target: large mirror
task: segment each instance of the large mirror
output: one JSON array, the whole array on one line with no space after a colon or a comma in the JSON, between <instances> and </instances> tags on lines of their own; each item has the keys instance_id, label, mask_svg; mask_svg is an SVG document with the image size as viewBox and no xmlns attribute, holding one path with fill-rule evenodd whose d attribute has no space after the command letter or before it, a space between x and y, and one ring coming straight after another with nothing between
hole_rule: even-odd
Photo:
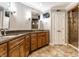
<instances>
[{"instance_id":1,"label":"large mirror","mask_svg":"<svg viewBox=\"0 0 79 59\"><path fill-rule=\"evenodd\" d=\"M10 3L8 2L0 2L0 29L9 29L9 27L10 21L9 23L10 19L9 21L10 17Z\"/></svg>"},{"instance_id":2,"label":"large mirror","mask_svg":"<svg viewBox=\"0 0 79 59\"><path fill-rule=\"evenodd\" d=\"M32 12L32 24L31 25L32 29L38 29L38 23L40 18L40 14L38 13Z\"/></svg>"},{"instance_id":3,"label":"large mirror","mask_svg":"<svg viewBox=\"0 0 79 59\"><path fill-rule=\"evenodd\" d=\"M3 23L3 9L0 5L0 29L4 26L2 25Z\"/></svg>"}]
</instances>

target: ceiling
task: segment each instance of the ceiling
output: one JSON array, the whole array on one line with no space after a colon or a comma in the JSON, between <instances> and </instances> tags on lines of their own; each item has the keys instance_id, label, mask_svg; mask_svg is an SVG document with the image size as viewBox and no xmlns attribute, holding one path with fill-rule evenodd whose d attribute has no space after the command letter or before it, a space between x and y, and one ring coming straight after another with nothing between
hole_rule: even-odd
<instances>
[{"instance_id":1,"label":"ceiling","mask_svg":"<svg viewBox=\"0 0 79 59\"><path fill-rule=\"evenodd\" d=\"M41 11L43 12L48 10L52 8L66 8L69 4L70 6L71 2L21 2L24 4L31 7Z\"/></svg>"}]
</instances>

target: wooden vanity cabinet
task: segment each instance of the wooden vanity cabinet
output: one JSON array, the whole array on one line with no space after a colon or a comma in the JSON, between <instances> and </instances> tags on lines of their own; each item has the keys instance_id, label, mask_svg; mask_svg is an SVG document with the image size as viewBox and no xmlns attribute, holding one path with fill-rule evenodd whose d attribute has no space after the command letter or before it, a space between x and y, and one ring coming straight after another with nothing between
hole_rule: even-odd
<instances>
[{"instance_id":1,"label":"wooden vanity cabinet","mask_svg":"<svg viewBox=\"0 0 79 59\"><path fill-rule=\"evenodd\" d=\"M11 41L8 42L9 48L9 57L24 57L25 55L25 47L24 36L22 37L20 37Z\"/></svg>"},{"instance_id":2,"label":"wooden vanity cabinet","mask_svg":"<svg viewBox=\"0 0 79 59\"><path fill-rule=\"evenodd\" d=\"M28 56L30 52L30 37L31 36L27 35L26 35L25 39L26 37L25 44L25 55Z\"/></svg>"},{"instance_id":3,"label":"wooden vanity cabinet","mask_svg":"<svg viewBox=\"0 0 79 59\"><path fill-rule=\"evenodd\" d=\"M37 33L32 33L31 36L31 51L33 51L37 49Z\"/></svg>"},{"instance_id":4,"label":"wooden vanity cabinet","mask_svg":"<svg viewBox=\"0 0 79 59\"><path fill-rule=\"evenodd\" d=\"M0 45L0 57L7 57L7 43L4 43Z\"/></svg>"},{"instance_id":5,"label":"wooden vanity cabinet","mask_svg":"<svg viewBox=\"0 0 79 59\"><path fill-rule=\"evenodd\" d=\"M48 32L33 32L35 33L31 33L27 35L23 35L10 40L11 41L8 41L2 44L0 44L0 56L2 57L6 56L4 57L24 57L29 55L32 51L37 50L37 49L42 47L48 44L49 43L48 36L49 38L48 34L49 36Z\"/></svg>"}]
</instances>

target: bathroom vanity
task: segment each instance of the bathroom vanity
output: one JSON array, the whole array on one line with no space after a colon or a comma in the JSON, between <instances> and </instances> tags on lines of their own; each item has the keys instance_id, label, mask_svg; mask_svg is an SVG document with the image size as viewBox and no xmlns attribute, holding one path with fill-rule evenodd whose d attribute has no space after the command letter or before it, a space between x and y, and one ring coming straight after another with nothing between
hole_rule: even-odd
<instances>
[{"instance_id":1,"label":"bathroom vanity","mask_svg":"<svg viewBox=\"0 0 79 59\"><path fill-rule=\"evenodd\" d=\"M31 32L27 32L20 34L16 35L12 35L4 36L0 38L0 56L2 57L6 56L4 57L25 57L32 53L33 51L38 50L38 49L43 47L49 44L49 32L47 31L35 31Z\"/></svg>"}]
</instances>

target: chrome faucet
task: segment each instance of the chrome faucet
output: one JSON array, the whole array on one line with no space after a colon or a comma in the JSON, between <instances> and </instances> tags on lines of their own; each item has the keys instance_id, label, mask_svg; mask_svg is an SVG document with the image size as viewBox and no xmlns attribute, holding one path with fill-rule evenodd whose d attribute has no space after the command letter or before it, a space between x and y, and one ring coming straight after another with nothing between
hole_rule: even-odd
<instances>
[{"instance_id":1,"label":"chrome faucet","mask_svg":"<svg viewBox=\"0 0 79 59\"><path fill-rule=\"evenodd\" d=\"M4 30L3 28L4 36L8 35L7 34L6 31L8 30L6 27Z\"/></svg>"},{"instance_id":2,"label":"chrome faucet","mask_svg":"<svg viewBox=\"0 0 79 59\"><path fill-rule=\"evenodd\" d=\"M0 29L0 36L6 36L6 30L9 30L7 29ZM3 31L3 35L2 33Z\"/></svg>"}]
</instances>

